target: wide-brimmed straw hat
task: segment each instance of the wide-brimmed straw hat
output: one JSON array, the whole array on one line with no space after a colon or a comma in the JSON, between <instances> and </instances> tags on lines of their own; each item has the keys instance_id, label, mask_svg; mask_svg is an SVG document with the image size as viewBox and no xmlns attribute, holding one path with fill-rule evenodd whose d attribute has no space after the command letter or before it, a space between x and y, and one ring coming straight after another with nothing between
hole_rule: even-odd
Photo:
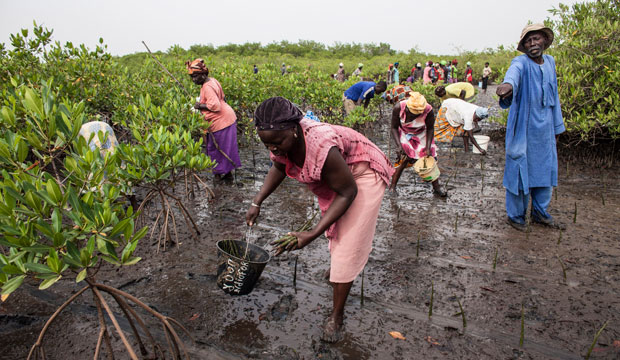
<instances>
[{"instance_id":1,"label":"wide-brimmed straw hat","mask_svg":"<svg viewBox=\"0 0 620 360\"><path fill-rule=\"evenodd\" d=\"M526 50L523 44L523 40L524 40L528 33L535 31L541 31L545 33L549 41L545 45L544 50L548 49L552 43L554 39L554 34L552 30L541 23L537 23L535 24L531 24L524 27L522 31L520 39L518 45L517 50L525 53Z\"/></svg>"}]
</instances>

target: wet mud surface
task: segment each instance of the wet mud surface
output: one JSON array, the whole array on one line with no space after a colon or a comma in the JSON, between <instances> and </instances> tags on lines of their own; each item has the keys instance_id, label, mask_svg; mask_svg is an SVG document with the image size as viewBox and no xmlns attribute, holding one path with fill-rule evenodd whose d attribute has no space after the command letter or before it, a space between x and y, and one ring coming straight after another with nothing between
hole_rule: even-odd
<instances>
[{"instance_id":1,"label":"wet mud surface","mask_svg":"<svg viewBox=\"0 0 620 360\"><path fill-rule=\"evenodd\" d=\"M142 239L138 252L143 260L134 266L123 268L103 267L99 280L132 294L156 310L180 321L194 337L194 344L184 336L193 359L583 359L598 330L607 322L590 358L620 359L620 187L618 166L559 163L559 185L550 205L551 213L568 228L562 232L532 224L529 234L518 232L505 223L503 177L504 144L496 135L489 145L489 154L484 157L463 151L462 140L456 138L452 145L441 144L438 159L442 181L450 192L446 200L432 195L430 184L420 182L411 168L404 171L395 194L386 193L379 216L374 247L362 278L355 279L346 307L344 339L335 345L320 342L321 327L332 306L331 286L322 278L330 263L326 239L322 236L303 250L271 259L251 295L229 296L216 286L217 240L246 239L262 247L304 222L318 205L312 193L289 178L263 204L257 227L247 232L243 217L270 164L265 148L258 144L242 147L243 168L237 171L235 184L214 186L216 200L208 200L206 192L200 191L195 199L187 201L201 232L197 241L178 216L179 243L157 253L157 239ZM27 283L0 306L0 359L24 359L46 320L62 302L84 285L65 280L42 293L35 283ZM97 313L90 294L71 304L53 325L45 339L47 356L52 359L91 359L98 335ZM393 144L388 147L386 116L363 132L394 158ZM477 103L496 106L490 95L478 94ZM156 207L145 214L145 225L156 220ZM483 133L493 132L499 126L483 123ZM388 333L398 330L406 339L395 339ZM114 347L121 349L120 339L114 336ZM459 301L465 314L466 328L460 311ZM296 257L297 270L295 287L293 282ZM120 352L118 358L129 358Z\"/></svg>"}]
</instances>

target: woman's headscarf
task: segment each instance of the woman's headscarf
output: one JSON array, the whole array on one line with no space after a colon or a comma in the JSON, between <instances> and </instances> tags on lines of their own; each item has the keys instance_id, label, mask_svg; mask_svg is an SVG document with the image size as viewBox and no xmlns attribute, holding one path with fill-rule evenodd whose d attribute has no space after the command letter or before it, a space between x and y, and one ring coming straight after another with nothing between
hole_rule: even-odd
<instances>
[{"instance_id":1,"label":"woman's headscarf","mask_svg":"<svg viewBox=\"0 0 620 360\"><path fill-rule=\"evenodd\" d=\"M477 107L475 111L476 116L481 120L486 118L489 116L488 109L485 107Z\"/></svg>"},{"instance_id":2,"label":"woman's headscarf","mask_svg":"<svg viewBox=\"0 0 620 360\"><path fill-rule=\"evenodd\" d=\"M264 101L259 105L254 114L254 120L257 130L284 130L294 128L303 117L303 113L290 101L282 97L273 97Z\"/></svg>"},{"instance_id":3,"label":"woman's headscarf","mask_svg":"<svg viewBox=\"0 0 620 360\"><path fill-rule=\"evenodd\" d=\"M189 75L196 74L207 73L207 75L209 71L207 67L205 66L204 61L202 58L198 58L193 61L187 61L186 64L188 72Z\"/></svg>"},{"instance_id":4,"label":"woman's headscarf","mask_svg":"<svg viewBox=\"0 0 620 360\"><path fill-rule=\"evenodd\" d=\"M421 114L425 110L427 103L426 99L421 93L411 91L408 99L406 104L408 109L412 114L416 115Z\"/></svg>"}]
</instances>

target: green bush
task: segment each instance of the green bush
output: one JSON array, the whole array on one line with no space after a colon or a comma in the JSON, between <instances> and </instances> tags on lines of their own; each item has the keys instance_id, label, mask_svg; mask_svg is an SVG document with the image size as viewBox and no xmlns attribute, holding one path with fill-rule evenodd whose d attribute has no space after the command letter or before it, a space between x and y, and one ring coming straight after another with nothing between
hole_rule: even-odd
<instances>
[{"instance_id":1,"label":"green bush","mask_svg":"<svg viewBox=\"0 0 620 360\"><path fill-rule=\"evenodd\" d=\"M578 136L581 140L592 143L601 138L617 139L620 135L620 47L620 2L613 0L600 0L592 2L578 3L570 7L561 3L558 9L554 9L550 12L560 18L551 24L554 28L555 44L550 53L555 57L557 70L559 94L565 123L569 132Z\"/></svg>"}]
</instances>

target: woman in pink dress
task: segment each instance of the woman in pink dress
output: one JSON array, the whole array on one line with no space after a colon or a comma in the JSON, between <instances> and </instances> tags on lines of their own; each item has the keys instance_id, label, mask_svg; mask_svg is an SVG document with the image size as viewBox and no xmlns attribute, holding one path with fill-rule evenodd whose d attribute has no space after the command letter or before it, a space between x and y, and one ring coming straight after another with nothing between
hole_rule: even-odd
<instances>
[{"instance_id":1,"label":"woman in pink dress","mask_svg":"<svg viewBox=\"0 0 620 360\"><path fill-rule=\"evenodd\" d=\"M428 104L424 96L418 92L411 92L409 98L401 101L393 107L391 126L391 130L392 136L396 144L402 148L401 157L400 165L396 169L395 173L391 181L390 190L394 191L398 181L404 169L417 160L426 156L436 157L436 152L437 148L434 141L434 130L435 116L433 112L432 106ZM432 181L433 192L442 197L447 197L447 192L439 185L439 179Z\"/></svg>"},{"instance_id":2,"label":"woman in pink dress","mask_svg":"<svg viewBox=\"0 0 620 360\"><path fill-rule=\"evenodd\" d=\"M206 121L210 121L210 126L204 133L204 144L208 156L218 164L215 167L212 171L216 180L232 181L232 170L241 166L237 142L236 115L234 111L225 101L225 96L221 85L215 78L209 77L209 70L205 65L203 59L198 59L186 63L188 73L194 83L201 86L200 97L194 106L195 109L200 110Z\"/></svg>"},{"instance_id":3,"label":"woman in pink dress","mask_svg":"<svg viewBox=\"0 0 620 360\"><path fill-rule=\"evenodd\" d=\"M390 177L394 171L387 158L378 147L362 135L350 128L323 123L306 118L294 104L281 96L265 100L255 111L255 123L260 139L270 151L270 156L273 163L260 190L255 196L246 215L247 224L251 226L259 215L262 202L274 191L287 176L306 184L313 193L317 195L322 215L320 220L310 231L289 233L297 238L297 243L292 246L292 250L303 248L324 233L329 240L331 262L329 279L333 286L333 311L325 322L322 339L333 343L341 338L345 303L354 280L365 266L371 250L380 205Z\"/></svg>"}]
</instances>

